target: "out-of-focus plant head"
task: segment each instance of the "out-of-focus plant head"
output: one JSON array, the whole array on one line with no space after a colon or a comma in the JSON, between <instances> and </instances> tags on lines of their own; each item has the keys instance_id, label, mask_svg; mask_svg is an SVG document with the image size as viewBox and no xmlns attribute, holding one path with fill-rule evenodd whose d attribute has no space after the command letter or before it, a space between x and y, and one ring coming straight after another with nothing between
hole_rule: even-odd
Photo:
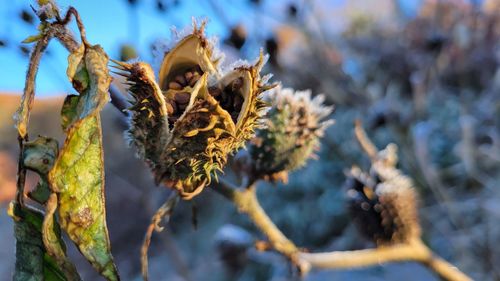
<instances>
[{"instance_id":1,"label":"out-of-focus plant head","mask_svg":"<svg viewBox=\"0 0 500 281\"><path fill-rule=\"evenodd\" d=\"M326 128L335 122L327 118L332 112L334 107L324 106L324 95L318 95L312 99L310 91L296 91L292 89L279 87L269 93L264 99L271 104L271 108L267 113L262 129L258 130L249 147L253 171L257 176L265 179L286 181L288 172L295 170L305 165L308 159L316 157L314 153L319 147L320 139L324 134Z\"/></svg>"}]
</instances>

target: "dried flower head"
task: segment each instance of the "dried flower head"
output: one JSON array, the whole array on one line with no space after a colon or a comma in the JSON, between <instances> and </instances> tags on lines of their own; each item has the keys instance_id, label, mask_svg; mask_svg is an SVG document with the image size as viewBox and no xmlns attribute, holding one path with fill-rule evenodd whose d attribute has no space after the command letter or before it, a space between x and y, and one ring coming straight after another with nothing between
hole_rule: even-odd
<instances>
[{"instance_id":1,"label":"dried flower head","mask_svg":"<svg viewBox=\"0 0 500 281\"><path fill-rule=\"evenodd\" d=\"M267 101L271 103L271 108L266 115L266 119L263 128L257 131L256 135L249 148L250 154L253 161L254 171L258 176L270 179L277 178L287 178L282 173L294 170L303 166L309 158L314 157L314 152L319 146L319 139L323 136L325 129L333 123L333 120L324 120L332 111L334 107L328 107L323 104L324 100L324 95L319 95L311 99L311 91L296 91L286 88L277 88L266 96Z\"/></svg>"},{"instance_id":2,"label":"dried flower head","mask_svg":"<svg viewBox=\"0 0 500 281\"><path fill-rule=\"evenodd\" d=\"M157 183L162 182L178 190L184 199L189 199L203 190L217 171L221 171L227 160L227 155L239 148L251 137L261 110L265 106L258 97L262 92L273 86L266 85L266 79L261 79L259 73L265 61L262 54L255 65L236 67L223 76L218 66L220 58L214 57L214 48L204 35L204 24L199 28L195 26L194 31L181 39L165 56L160 69L158 83L151 67L143 62L131 63L116 62L130 86L129 91L134 99L131 106L132 118L129 133L131 141L138 149L139 155L151 165Z\"/></svg>"},{"instance_id":3,"label":"dried flower head","mask_svg":"<svg viewBox=\"0 0 500 281\"><path fill-rule=\"evenodd\" d=\"M359 168L352 168L347 182L349 201L349 210L355 222L363 235L375 242L378 246L397 243L407 243L415 239L420 237L420 228L416 203L417 196L410 179L403 175L396 169L384 164L381 162L377 162L372 165L371 175L361 172Z\"/></svg>"}]
</instances>

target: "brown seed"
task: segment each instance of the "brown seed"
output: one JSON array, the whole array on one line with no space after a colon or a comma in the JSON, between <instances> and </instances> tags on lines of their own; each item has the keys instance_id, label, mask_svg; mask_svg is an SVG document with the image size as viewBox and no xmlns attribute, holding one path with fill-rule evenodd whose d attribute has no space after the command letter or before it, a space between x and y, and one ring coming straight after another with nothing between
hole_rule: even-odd
<instances>
[{"instance_id":1,"label":"brown seed","mask_svg":"<svg viewBox=\"0 0 500 281\"><path fill-rule=\"evenodd\" d=\"M191 87L195 87L194 86L196 83L200 78L200 74L196 72L195 73L194 71L193 76L189 82L189 84Z\"/></svg>"},{"instance_id":2,"label":"brown seed","mask_svg":"<svg viewBox=\"0 0 500 281\"><path fill-rule=\"evenodd\" d=\"M186 81L187 81L189 82L193 76L193 72L192 71L188 71L184 74Z\"/></svg>"},{"instance_id":3,"label":"brown seed","mask_svg":"<svg viewBox=\"0 0 500 281\"><path fill-rule=\"evenodd\" d=\"M174 80L182 86L185 86L187 83L185 78L183 78L185 77L181 75L177 75Z\"/></svg>"},{"instance_id":4,"label":"brown seed","mask_svg":"<svg viewBox=\"0 0 500 281\"><path fill-rule=\"evenodd\" d=\"M170 115L172 115L174 111L173 107L170 103L166 103L167 114Z\"/></svg>"},{"instance_id":5,"label":"brown seed","mask_svg":"<svg viewBox=\"0 0 500 281\"><path fill-rule=\"evenodd\" d=\"M190 93L186 92L180 92L176 94L174 98L177 103L180 104L185 104L189 103L190 97L191 96Z\"/></svg>"},{"instance_id":6,"label":"brown seed","mask_svg":"<svg viewBox=\"0 0 500 281\"><path fill-rule=\"evenodd\" d=\"M181 85L178 83L174 81L171 82L170 81L168 85L169 89L177 90L181 90L183 88L182 85Z\"/></svg>"},{"instance_id":7,"label":"brown seed","mask_svg":"<svg viewBox=\"0 0 500 281\"><path fill-rule=\"evenodd\" d=\"M222 90L215 86L210 86L208 90L210 95L214 97L214 98L218 98L222 93Z\"/></svg>"},{"instance_id":8,"label":"brown seed","mask_svg":"<svg viewBox=\"0 0 500 281\"><path fill-rule=\"evenodd\" d=\"M167 111L168 115L171 116L176 113L177 109L177 106L175 102L173 101L171 101L166 103Z\"/></svg>"}]
</instances>

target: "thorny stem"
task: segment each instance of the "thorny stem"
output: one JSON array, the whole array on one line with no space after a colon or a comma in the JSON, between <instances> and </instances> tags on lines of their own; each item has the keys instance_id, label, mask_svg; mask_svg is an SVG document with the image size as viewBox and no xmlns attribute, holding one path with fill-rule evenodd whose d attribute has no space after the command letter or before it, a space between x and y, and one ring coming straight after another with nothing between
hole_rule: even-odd
<instances>
[{"instance_id":1,"label":"thorny stem","mask_svg":"<svg viewBox=\"0 0 500 281\"><path fill-rule=\"evenodd\" d=\"M272 221L260 205L255 191L256 187L255 182L245 189L239 189L221 179L218 183L212 185L212 189L222 195L236 206L239 212L247 214L252 221L269 240L272 247L278 252L291 259L298 267L302 274L306 274L311 268L326 268L330 269L353 268L372 266L390 262L415 261L420 263L427 267L444 280L451 281L469 281L473 280L460 271L454 266L433 254L431 250L420 240L413 241L407 244L400 244L372 249L368 249L351 251L337 251L322 253L306 253L299 250L296 245L283 234Z\"/></svg>"}]
</instances>

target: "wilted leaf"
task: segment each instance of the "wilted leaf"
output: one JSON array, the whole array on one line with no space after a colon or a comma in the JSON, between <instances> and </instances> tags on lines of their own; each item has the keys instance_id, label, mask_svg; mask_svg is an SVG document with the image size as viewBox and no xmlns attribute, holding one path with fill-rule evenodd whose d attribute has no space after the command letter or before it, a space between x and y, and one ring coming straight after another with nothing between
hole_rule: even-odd
<instances>
[{"instance_id":1,"label":"wilted leaf","mask_svg":"<svg viewBox=\"0 0 500 281\"><path fill-rule=\"evenodd\" d=\"M61 237L61 232L60 227L54 215L57 208L57 195L51 192L47 181L48 177L47 173L51 170L58 154L58 143L55 139L40 136L33 141L26 143L24 147L23 160L25 167L38 173L41 178L35 190L29 194L29 197L41 204L46 205L46 213L43 219L43 224L36 230L42 233L42 238L44 249L44 260L47 265L44 269L45 280L81 280L74 265L69 260L66 254L66 247ZM39 226L39 222L37 222L37 227Z\"/></svg>"},{"instance_id":2,"label":"wilted leaf","mask_svg":"<svg viewBox=\"0 0 500 281\"><path fill-rule=\"evenodd\" d=\"M26 44L35 42L42 38L44 36L41 34L37 34L35 35L29 36L20 43L24 43Z\"/></svg>"},{"instance_id":3,"label":"wilted leaf","mask_svg":"<svg viewBox=\"0 0 500 281\"><path fill-rule=\"evenodd\" d=\"M11 203L9 207L9 213L13 218L15 223L14 227L16 240L16 260L15 271L13 277L13 281L64 281L69 280L64 277L64 273L60 270L54 260L46 252L43 244L41 231L43 219L43 213L35 209L21 206L15 203ZM79 279L68 279L71 280L81 280Z\"/></svg>"},{"instance_id":4,"label":"wilted leaf","mask_svg":"<svg viewBox=\"0 0 500 281\"><path fill-rule=\"evenodd\" d=\"M59 225L55 219L55 212L57 208L57 195L52 192L47 202L46 213L42 227L42 239L47 252L54 260L58 267L64 274L68 280L81 280L81 279L77 272L76 268L67 257L66 252L66 246L61 236L61 230Z\"/></svg>"},{"instance_id":5,"label":"wilted leaf","mask_svg":"<svg viewBox=\"0 0 500 281\"><path fill-rule=\"evenodd\" d=\"M105 218L104 189L104 171L101 126L99 112L109 99L107 92L111 80L107 67L108 57L99 46L82 46L69 56L67 74L74 87L81 95L67 98L62 114L63 125L66 129L67 135L64 145L49 175L50 188L58 194L59 215L61 226L93 267L109 280L119 280L118 272L113 262ZM52 249L56 252L61 250L56 248Z\"/></svg>"}]
</instances>

